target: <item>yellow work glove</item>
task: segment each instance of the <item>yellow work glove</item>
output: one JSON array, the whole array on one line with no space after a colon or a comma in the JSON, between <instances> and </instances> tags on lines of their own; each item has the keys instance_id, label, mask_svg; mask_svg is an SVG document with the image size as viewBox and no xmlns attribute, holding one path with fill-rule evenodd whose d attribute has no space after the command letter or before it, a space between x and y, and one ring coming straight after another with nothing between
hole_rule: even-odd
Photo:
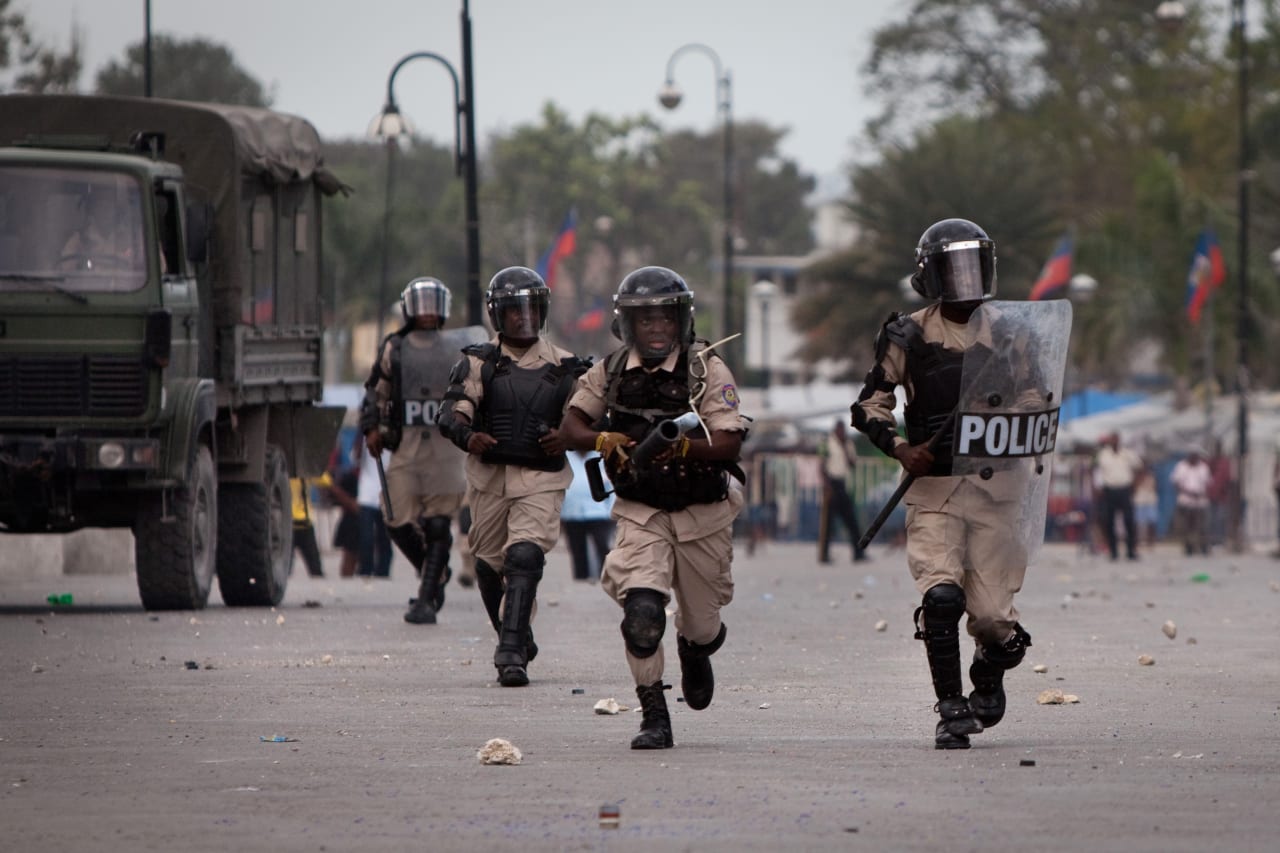
<instances>
[{"instance_id":1,"label":"yellow work glove","mask_svg":"<svg viewBox=\"0 0 1280 853\"><path fill-rule=\"evenodd\" d=\"M616 432L602 432L597 435L594 449L607 459L616 452L624 459L629 458L623 448L633 443L627 435Z\"/></svg>"}]
</instances>

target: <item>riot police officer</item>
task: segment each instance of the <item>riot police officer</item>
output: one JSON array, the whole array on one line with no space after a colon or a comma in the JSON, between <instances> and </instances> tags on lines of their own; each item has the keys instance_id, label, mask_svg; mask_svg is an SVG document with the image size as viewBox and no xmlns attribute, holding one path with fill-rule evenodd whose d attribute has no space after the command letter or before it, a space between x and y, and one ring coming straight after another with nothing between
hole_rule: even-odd
<instances>
[{"instance_id":1,"label":"riot police officer","mask_svg":"<svg viewBox=\"0 0 1280 853\"><path fill-rule=\"evenodd\" d=\"M916 478L906 493L908 565L923 602L916 611L917 639L923 639L940 716L934 736L937 749L969 748L969 736L997 724L1005 714L1004 671L1019 665L1032 641L1019 622L1013 596L1021 589L1027 556L1015 526L1018 481L999 471L982 476L954 475L949 423L957 406L965 351L989 345L992 330L972 316L978 307L995 293L996 261L994 242L979 226L965 219L946 219L929 226L918 242L912 286L932 304L909 315L893 314L877 337L874 364L852 409L852 424ZM966 696L963 689L958 623L967 614L967 630L977 646L969 672L974 689ZM905 439L897 433L894 411L896 386L906 389Z\"/></svg>"},{"instance_id":2,"label":"riot police officer","mask_svg":"<svg viewBox=\"0 0 1280 853\"><path fill-rule=\"evenodd\" d=\"M558 540L560 506L572 476L559 430L565 404L588 363L543 338L549 307L549 288L534 270L517 266L504 269L492 278L486 294L487 311L497 334L493 340L465 348L463 358L455 364L439 424L442 433L469 454L465 464L472 521L469 536L475 564L476 583L498 638L494 661L502 686L522 686L528 683L527 665L537 653L530 626L546 554Z\"/></svg>"},{"instance_id":3,"label":"riot police officer","mask_svg":"<svg viewBox=\"0 0 1280 853\"><path fill-rule=\"evenodd\" d=\"M450 315L451 294L446 284L430 276L412 279L401 293L400 305L405 326L386 337L366 384L366 396L361 410L361 427L373 459L377 459L384 446L394 451L385 476L391 504L382 508L390 537L420 575L420 589L403 618L414 624L434 624L445 597L444 588L453 573L449 567L452 521L457 515L465 494L464 454L435 434L437 417L451 369L463 347L487 336L481 326L442 331Z\"/></svg>"},{"instance_id":4,"label":"riot police officer","mask_svg":"<svg viewBox=\"0 0 1280 853\"><path fill-rule=\"evenodd\" d=\"M681 276L667 268L652 266L633 271L622 280L615 297L615 329L624 345L586 373L570 401L562 430L570 447L600 451L616 492L617 542L603 566L602 587L623 610L621 629L626 655L643 712L641 729L631 742L631 749L672 748L673 738L663 685L665 608L673 595L676 601L675 629L685 703L694 710L706 709L713 697L714 681L710 657L723 645L727 632L719 613L733 598L731 525L743 505L741 490L729 488L728 473L743 477L736 464L746 431L733 376L720 357L703 341L694 338L692 293Z\"/></svg>"}]
</instances>

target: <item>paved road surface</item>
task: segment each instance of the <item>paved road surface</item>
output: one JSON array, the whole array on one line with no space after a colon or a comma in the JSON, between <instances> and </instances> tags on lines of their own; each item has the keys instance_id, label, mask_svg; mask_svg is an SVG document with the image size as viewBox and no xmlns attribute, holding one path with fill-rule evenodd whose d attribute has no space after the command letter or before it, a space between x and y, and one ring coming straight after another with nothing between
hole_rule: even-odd
<instances>
[{"instance_id":1,"label":"paved road surface","mask_svg":"<svg viewBox=\"0 0 1280 853\"><path fill-rule=\"evenodd\" d=\"M748 558L739 547L736 600L725 612L729 641L714 661L719 686L711 708L697 713L677 703L679 675L672 630L666 637L676 748L652 753L628 750L639 714L596 715L591 706L606 696L635 706L617 626L621 614L596 586L573 582L564 552L551 555L535 627L541 651L526 689L498 688L491 663L493 638L475 591L451 587L438 626L411 626L400 619L413 579L370 582L295 576L279 610L227 609L216 596L206 611L148 614L140 609L131 575L93 575L0 584L0 848L16 851L778 850L1033 851L1271 851L1280 825L1280 562L1264 556L1186 559L1173 549L1118 563L1051 546L1030 573L1020 604L1034 643L1025 665L1009 676L1009 715L967 751L935 752L927 667L909 618L919 600L908 583L902 552L873 546L871 563L817 566L811 546L770 544ZM508 738L524 753L521 766L481 766L475 754L492 737ZM1036 696L1050 687L1079 696L1079 704L1039 705ZM597 809L606 802L620 806L619 828L600 829ZM75 605L54 610L43 601L51 593L72 592ZM1172 640L1161 631L1167 619L1178 627Z\"/></svg>"}]
</instances>

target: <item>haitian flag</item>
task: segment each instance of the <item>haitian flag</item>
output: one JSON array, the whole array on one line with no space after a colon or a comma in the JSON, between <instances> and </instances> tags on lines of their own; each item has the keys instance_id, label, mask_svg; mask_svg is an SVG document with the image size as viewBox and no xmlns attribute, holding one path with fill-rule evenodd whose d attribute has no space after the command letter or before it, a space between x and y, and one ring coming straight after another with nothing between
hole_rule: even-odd
<instances>
[{"instance_id":1,"label":"haitian flag","mask_svg":"<svg viewBox=\"0 0 1280 853\"><path fill-rule=\"evenodd\" d=\"M1029 301L1038 301L1049 297L1069 285L1072 274L1073 252L1073 237L1068 233L1060 239L1051 256L1044 266L1028 297Z\"/></svg>"},{"instance_id":2,"label":"haitian flag","mask_svg":"<svg viewBox=\"0 0 1280 853\"><path fill-rule=\"evenodd\" d=\"M551 245L538 261L536 271L542 276L548 287L553 287L558 264L564 258L572 254L576 246L576 233L577 215L576 208L571 208L561 225L559 230Z\"/></svg>"},{"instance_id":3,"label":"haitian flag","mask_svg":"<svg viewBox=\"0 0 1280 853\"><path fill-rule=\"evenodd\" d=\"M581 332L595 331L604 327L606 310L602 300L594 299L592 308L583 314L577 321L575 325L575 330Z\"/></svg>"},{"instance_id":4,"label":"haitian flag","mask_svg":"<svg viewBox=\"0 0 1280 853\"><path fill-rule=\"evenodd\" d=\"M1186 311L1188 319L1194 324L1199 322L1201 312L1212 291L1218 288L1225 280L1226 274L1224 261L1221 248L1212 230L1206 228L1199 236L1195 247L1187 280Z\"/></svg>"}]
</instances>

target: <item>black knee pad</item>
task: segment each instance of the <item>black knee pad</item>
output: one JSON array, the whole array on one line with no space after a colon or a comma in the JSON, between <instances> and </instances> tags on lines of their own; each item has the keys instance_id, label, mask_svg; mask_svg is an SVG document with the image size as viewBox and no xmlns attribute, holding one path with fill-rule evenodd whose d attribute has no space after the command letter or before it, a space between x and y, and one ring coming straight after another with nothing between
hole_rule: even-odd
<instances>
[{"instance_id":1,"label":"black knee pad","mask_svg":"<svg viewBox=\"0 0 1280 853\"><path fill-rule=\"evenodd\" d=\"M628 592L624 602L624 618L620 627L627 650L637 658L647 658L656 653L660 646L665 630L665 595L650 589L636 589Z\"/></svg>"},{"instance_id":2,"label":"black knee pad","mask_svg":"<svg viewBox=\"0 0 1280 853\"><path fill-rule=\"evenodd\" d=\"M427 542L438 542L443 541L451 545L452 541L451 532L451 521L448 516L438 515L422 518L420 522Z\"/></svg>"},{"instance_id":3,"label":"black knee pad","mask_svg":"<svg viewBox=\"0 0 1280 853\"><path fill-rule=\"evenodd\" d=\"M966 606L966 597L962 588L953 584L939 584L929 589L924 595L922 601L922 608L926 620L934 620L958 623L965 612Z\"/></svg>"},{"instance_id":4,"label":"black knee pad","mask_svg":"<svg viewBox=\"0 0 1280 853\"><path fill-rule=\"evenodd\" d=\"M1022 662L1026 653L1026 648L1032 645L1030 636L1019 623L1015 623L1012 636L1002 644L982 644L981 649L982 658L988 662L1005 670L1013 669Z\"/></svg>"},{"instance_id":5,"label":"black knee pad","mask_svg":"<svg viewBox=\"0 0 1280 853\"><path fill-rule=\"evenodd\" d=\"M916 609L913 620L916 625L915 639L924 640L927 631L952 633L965 613L966 598L962 588L953 584L939 584L926 591L923 597L921 606Z\"/></svg>"},{"instance_id":6,"label":"black knee pad","mask_svg":"<svg viewBox=\"0 0 1280 853\"><path fill-rule=\"evenodd\" d=\"M509 583L512 578L519 576L528 577L536 581L541 579L545 562L545 555L540 547L533 542L521 541L513 544L506 550L504 562L504 573L507 577Z\"/></svg>"}]
</instances>

